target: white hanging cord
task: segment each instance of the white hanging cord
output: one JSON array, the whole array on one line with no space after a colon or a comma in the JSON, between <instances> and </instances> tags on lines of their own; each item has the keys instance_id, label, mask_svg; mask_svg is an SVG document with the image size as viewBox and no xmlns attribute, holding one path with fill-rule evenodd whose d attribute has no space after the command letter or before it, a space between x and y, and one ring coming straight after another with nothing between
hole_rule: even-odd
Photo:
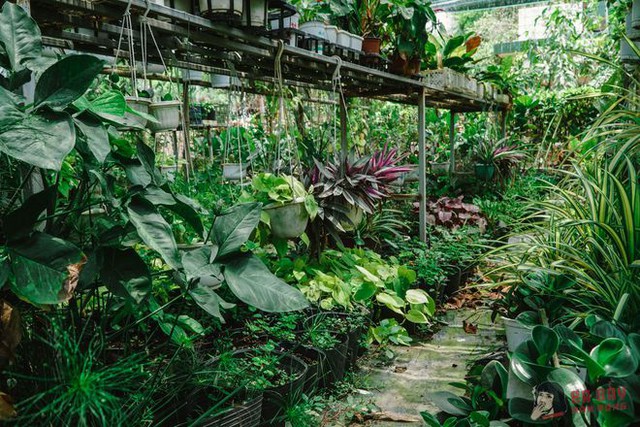
<instances>
[{"instance_id":1,"label":"white hanging cord","mask_svg":"<svg viewBox=\"0 0 640 427\"><path fill-rule=\"evenodd\" d=\"M130 74L131 78L133 92L132 95L136 97L138 96L137 91L137 79L135 65L135 54L133 36L133 28L130 11L132 0L129 0L122 19L122 23L119 36L118 44L114 60L114 69L117 69L117 62L121 51L123 39L126 33L127 39L127 45L129 57Z\"/></svg>"}]
</instances>

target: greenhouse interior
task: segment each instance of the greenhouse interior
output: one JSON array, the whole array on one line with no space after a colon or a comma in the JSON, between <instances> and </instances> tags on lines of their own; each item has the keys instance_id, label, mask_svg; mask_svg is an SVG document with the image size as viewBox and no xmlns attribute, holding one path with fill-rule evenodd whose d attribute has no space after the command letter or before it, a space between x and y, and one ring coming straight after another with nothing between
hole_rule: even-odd
<instances>
[{"instance_id":1,"label":"greenhouse interior","mask_svg":"<svg viewBox=\"0 0 640 427\"><path fill-rule=\"evenodd\" d=\"M577 1L509 0L0 0L0 424L10 426L76 426L347 427L640 426L640 233L640 0Z\"/></svg>"}]
</instances>

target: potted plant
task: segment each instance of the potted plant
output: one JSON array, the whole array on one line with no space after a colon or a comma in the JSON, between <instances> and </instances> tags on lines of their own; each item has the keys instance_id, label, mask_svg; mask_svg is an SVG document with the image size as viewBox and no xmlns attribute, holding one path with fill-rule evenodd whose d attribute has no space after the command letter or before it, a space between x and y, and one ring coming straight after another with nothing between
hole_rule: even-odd
<instances>
[{"instance_id":1,"label":"potted plant","mask_svg":"<svg viewBox=\"0 0 640 427\"><path fill-rule=\"evenodd\" d=\"M395 50L392 57L392 62L390 68L393 73L411 76L418 74L420 72L422 60L426 55L425 46L428 42L429 34L427 27L428 22L436 23L436 19L435 14L429 4L419 0L409 0L404 6L392 10L390 17L390 23ZM406 16L407 12L411 13L410 17Z\"/></svg>"},{"instance_id":2,"label":"potted plant","mask_svg":"<svg viewBox=\"0 0 640 427\"><path fill-rule=\"evenodd\" d=\"M152 122L149 123L149 128L154 132L159 132L176 130L181 125L181 102L173 99L171 95L168 93L162 97L160 101L152 102L149 106L149 112L154 116L157 121L156 123Z\"/></svg>"},{"instance_id":3,"label":"potted plant","mask_svg":"<svg viewBox=\"0 0 640 427\"><path fill-rule=\"evenodd\" d=\"M251 161L251 155L249 151L248 141L249 135L247 129L241 126L233 126L224 130L217 137L222 147L224 147L222 170L222 174L224 179L232 181L238 181L247 177L247 169Z\"/></svg>"},{"instance_id":4,"label":"potted plant","mask_svg":"<svg viewBox=\"0 0 640 427\"><path fill-rule=\"evenodd\" d=\"M217 389L227 391L240 390L244 395L253 396L262 392L263 396L261 412L261 421L270 425L277 425L278 418L282 416L283 403L301 399L306 375L308 369L305 363L297 357L276 347L273 343L269 342L256 348L244 348L221 354L213 359L200 371L195 373L196 378L200 377L200 382L206 382ZM213 423L208 425L222 425Z\"/></svg>"},{"instance_id":5,"label":"potted plant","mask_svg":"<svg viewBox=\"0 0 640 427\"><path fill-rule=\"evenodd\" d=\"M203 113L203 117L202 121L205 126L216 126L216 111L214 105L208 102L202 103Z\"/></svg>"},{"instance_id":6,"label":"potted plant","mask_svg":"<svg viewBox=\"0 0 640 427\"><path fill-rule=\"evenodd\" d=\"M255 176L252 181L252 185L254 192L253 197L264 204L263 210L267 216L266 220L274 237L288 239L300 237L305 231L309 219L313 220L318 213L318 206L312 193L313 187L308 191L301 182L292 176L282 175L278 176L270 173L263 173Z\"/></svg>"},{"instance_id":7,"label":"potted plant","mask_svg":"<svg viewBox=\"0 0 640 427\"><path fill-rule=\"evenodd\" d=\"M193 104L189 106L189 124L196 126L202 125L205 117L205 110L203 104Z\"/></svg>"},{"instance_id":8,"label":"potted plant","mask_svg":"<svg viewBox=\"0 0 640 427\"><path fill-rule=\"evenodd\" d=\"M488 181L492 179L496 171L496 167L494 162L495 158L495 142L489 138L485 138L480 140L475 149L474 155L476 162L474 166L474 171L477 178L484 181Z\"/></svg>"},{"instance_id":9,"label":"potted plant","mask_svg":"<svg viewBox=\"0 0 640 427\"><path fill-rule=\"evenodd\" d=\"M225 20L238 21L241 19L243 12L244 0L199 0L199 9L201 14L213 20Z\"/></svg>"},{"instance_id":10,"label":"potted plant","mask_svg":"<svg viewBox=\"0 0 640 427\"><path fill-rule=\"evenodd\" d=\"M344 317L338 316L328 313L321 312L310 316L305 321L303 327L303 339L307 346L321 351L325 354L330 370L330 375L321 377L322 383L326 386L341 380L344 376L347 364L347 358L349 347L349 335L348 337L349 326Z\"/></svg>"}]
</instances>

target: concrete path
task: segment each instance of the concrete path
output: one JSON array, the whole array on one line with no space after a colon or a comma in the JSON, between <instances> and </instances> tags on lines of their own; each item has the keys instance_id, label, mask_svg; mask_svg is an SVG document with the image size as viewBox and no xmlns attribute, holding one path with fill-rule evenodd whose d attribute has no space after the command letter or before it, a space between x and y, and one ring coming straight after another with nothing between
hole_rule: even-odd
<instances>
[{"instance_id":1,"label":"concrete path","mask_svg":"<svg viewBox=\"0 0 640 427\"><path fill-rule=\"evenodd\" d=\"M379 366L373 359L362 367L362 373L365 377L365 388L373 394L368 396L385 413L407 418L405 422L376 421L369 425L378 427L423 426L419 413L423 411L438 412L437 407L430 401L429 394L436 391L451 391L458 394L462 391L449 385L450 382L464 382L464 377L467 371L466 363L479 355L485 354L503 345L503 329L491 323L489 311L458 310L449 312L439 320L448 323L431 340L424 342L417 342L410 347L392 347L397 356L390 366ZM463 320L478 327L475 334L466 333L463 326Z\"/></svg>"}]
</instances>

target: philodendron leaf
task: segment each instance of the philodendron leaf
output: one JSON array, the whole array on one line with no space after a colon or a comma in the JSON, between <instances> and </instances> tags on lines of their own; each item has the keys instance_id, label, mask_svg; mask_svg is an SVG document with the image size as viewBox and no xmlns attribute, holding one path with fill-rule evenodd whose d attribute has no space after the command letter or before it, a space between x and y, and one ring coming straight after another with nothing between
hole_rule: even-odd
<instances>
[{"instance_id":1,"label":"philodendron leaf","mask_svg":"<svg viewBox=\"0 0 640 427\"><path fill-rule=\"evenodd\" d=\"M77 264L82 260L83 254L77 247L68 242L44 233L36 232L30 238L9 246L9 253L11 257L11 266L13 273L11 288L16 295L34 304L56 304L68 299L68 294L64 289L65 283L70 276L72 266Z\"/></svg>"},{"instance_id":2,"label":"philodendron leaf","mask_svg":"<svg viewBox=\"0 0 640 427\"><path fill-rule=\"evenodd\" d=\"M608 338L603 341L591 351L590 355L604 370L604 375L608 377L619 378L623 378L632 374L638 369L638 360L634 357L630 348L621 340L617 338Z\"/></svg>"},{"instance_id":3,"label":"philodendron leaf","mask_svg":"<svg viewBox=\"0 0 640 427\"><path fill-rule=\"evenodd\" d=\"M0 151L10 156L40 168L47 169L59 170L65 157L70 153L74 146L75 140L75 128L71 117L65 113L56 113L48 111L35 114L24 114L19 121L15 121L1 130L0 137Z\"/></svg>"},{"instance_id":4,"label":"philodendron leaf","mask_svg":"<svg viewBox=\"0 0 640 427\"><path fill-rule=\"evenodd\" d=\"M427 304L430 298L428 294L424 291L420 289L409 289L406 293L405 297L407 301L411 304Z\"/></svg>"},{"instance_id":5,"label":"philodendron leaf","mask_svg":"<svg viewBox=\"0 0 640 427\"><path fill-rule=\"evenodd\" d=\"M545 326L537 325L532 329L532 336L533 342L539 354L536 362L541 365L546 365L548 361L552 358L553 354L557 352L559 345L559 338L555 331Z\"/></svg>"},{"instance_id":6,"label":"philodendron leaf","mask_svg":"<svg viewBox=\"0 0 640 427\"><path fill-rule=\"evenodd\" d=\"M224 274L226 282L234 294L242 301L263 311L270 312L285 312L305 309L309 304L307 300L299 290L287 284L271 273L258 257L252 255L235 258L225 264Z\"/></svg>"},{"instance_id":7,"label":"philodendron leaf","mask_svg":"<svg viewBox=\"0 0 640 427\"><path fill-rule=\"evenodd\" d=\"M182 265L177 248L177 245L170 226L150 202L140 197L134 197L128 205L127 209L130 221L135 227L143 241L151 248L157 251L168 265L174 269L180 269Z\"/></svg>"},{"instance_id":8,"label":"philodendron leaf","mask_svg":"<svg viewBox=\"0 0 640 427\"><path fill-rule=\"evenodd\" d=\"M420 312L421 311L414 309L410 309L405 315L406 319L411 322L413 323L424 324L428 323L428 320L424 313Z\"/></svg>"},{"instance_id":9,"label":"philodendron leaf","mask_svg":"<svg viewBox=\"0 0 640 427\"><path fill-rule=\"evenodd\" d=\"M234 304L227 303L219 296L210 287L199 284L188 291L188 292L195 302L204 310L211 315L219 319L222 323L226 323L221 312L220 307L228 309L234 307Z\"/></svg>"},{"instance_id":10,"label":"philodendron leaf","mask_svg":"<svg viewBox=\"0 0 640 427\"><path fill-rule=\"evenodd\" d=\"M359 286L357 290L354 295L354 300L359 301L367 301L373 297L378 290L378 287L374 283L367 281L363 281Z\"/></svg>"},{"instance_id":11,"label":"philodendron leaf","mask_svg":"<svg viewBox=\"0 0 640 427\"><path fill-rule=\"evenodd\" d=\"M3 47L2 54L7 61L11 71L15 72L24 68L24 62L29 59L35 58L40 56L42 52L42 44L40 31L36 23L23 8L9 2L4 2L0 16L0 45Z\"/></svg>"},{"instance_id":12,"label":"philodendron leaf","mask_svg":"<svg viewBox=\"0 0 640 427\"><path fill-rule=\"evenodd\" d=\"M110 291L123 298L132 298L137 304L145 299L151 292L151 286L152 284L150 272L145 262L134 249L121 250L116 248L103 248L101 251L102 263L100 278Z\"/></svg>"},{"instance_id":13,"label":"philodendron leaf","mask_svg":"<svg viewBox=\"0 0 640 427\"><path fill-rule=\"evenodd\" d=\"M102 70L104 62L96 57L89 55L73 55L64 58L45 70L36 85L34 100L35 106L39 108L46 105L53 109L63 109L84 94L94 80Z\"/></svg>"},{"instance_id":14,"label":"philodendron leaf","mask_svg":"<svg viewBox=\"0 0 640 427\"><path fill-rule=\"evenodd\" d=\"M247 240L260 221L261 207L261 203L248 203L237 205L228 210L221 215L215 218L212 233L212 237L219 248L218 257L220 258L238 251Z\"/></svg>"}]
</instances>

